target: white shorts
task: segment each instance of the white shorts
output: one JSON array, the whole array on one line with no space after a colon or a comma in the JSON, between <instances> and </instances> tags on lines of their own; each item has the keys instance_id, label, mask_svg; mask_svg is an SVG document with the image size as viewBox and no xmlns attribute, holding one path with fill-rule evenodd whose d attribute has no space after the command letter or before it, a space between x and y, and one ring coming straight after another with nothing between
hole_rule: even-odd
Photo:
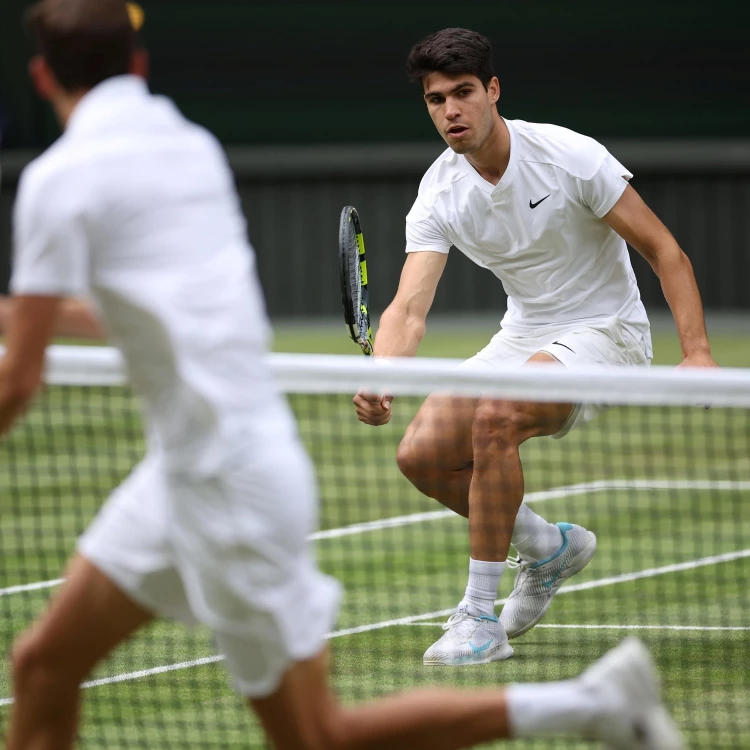
<instances>
[{"instance_id":1,"label":"white shorts","mask_svg":"<svg viewBox=\"0 0 750 750\"><path fill-rule=\"evenodd\" d=\"M78 543L79 552L139 604L155 614L191 624L202 623L212 629L219 649L226 657L235 688L243 695L258 698L273 694L286 670L295 662L311 658L322 650L326 634L334 627L340 596L340 584L317 570L308 537L317 524L317 500L312 465L294 432L269 426L265 441L248 446L220 475L206 477L178 476L165 471L160 455L150 454L112 495Z\"/></svg>"},{"instance_id":2,"label":"white shorts","mask_svg":"<svg viewBox=\"0 0 750 750\"><path fill-rule=\"evenodd\" d=\"M463 363L460 367L475 369L492 369L498 367L521 367L536 353L545 352L567 367L586 365L618 365L647 366L651 363L647 351L647 342L639 340L624 327L616 315L596 325L552 329L521 335L502 329L491 340L489 344L476 355ZM563 427L552 437L561 438L577 427L593 419L609 407L605 404L584 403L575 405Z\"/></svg>"}]
</instances>

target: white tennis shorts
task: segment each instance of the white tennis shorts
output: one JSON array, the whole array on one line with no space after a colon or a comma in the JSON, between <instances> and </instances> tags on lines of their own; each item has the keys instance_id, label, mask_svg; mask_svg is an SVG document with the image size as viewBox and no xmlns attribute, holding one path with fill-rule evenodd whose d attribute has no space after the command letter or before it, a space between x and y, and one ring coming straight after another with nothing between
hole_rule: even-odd
<instances>
[{"instance_id":1,"label":"white tennis shorts","mask_svg":"<svg viewBox=\"0 0 750 750\"><path fill-rule=\"evenodd\" d=\"M79 552L139 604L155 614L191 624L203 623L213 631L219 651L225 655L235 688L243 695L258 698L273 694L286 670L294 663L319 654L335 622L340 596L339 583L318 571L308 537L317 525L317 500L313 467L285 413L280 412L281 419L268 423L261 440L255 439L239 450L220 475L199 478L166 471L161 455L152 452L112 495L79 542Z\"/></svg>"},{"instance_id":2,"label":"white tennis shorts","mask_svg":"<svg viewBox=\"0 0 750 750\"><path fill-rule=\"evenodd\" d=\"M492 338L489 344L476 355L463 363L460 367L475 369L493 369L499 367L521 367L536 353L545 352L567 367L587 365L615 365L646 366L650 364L650 341L637 339L621 322L616 315L599 324L577 327L551 328L523 335L501 330ZM604 404L583 403L575 405L561 430L551 437L561 438L577 427L591 420L609 408Z\"/></svg>"}]
</instances>

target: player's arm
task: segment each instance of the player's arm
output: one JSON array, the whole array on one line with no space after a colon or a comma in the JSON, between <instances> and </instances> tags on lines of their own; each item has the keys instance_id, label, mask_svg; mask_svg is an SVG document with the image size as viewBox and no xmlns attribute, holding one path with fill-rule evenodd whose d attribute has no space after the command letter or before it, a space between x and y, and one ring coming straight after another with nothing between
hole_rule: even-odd
<instances>
[{"instance_id":1,"label":"player's arm","mask_svg":"<svg viewBox=\"0 0 750 750\"><path fill-rule=\"evenodd\" d=\"M395 298L381 316L374 345L374 353L376 357L414 356L424 335L426 327L426 317L433 302L438 283L446 264L448 255L440 252L424 251L409 253L403 268L399 285ZM359 421L375 426L384 425L391 420L391 395L373 394L360 391L353 400Z\"/></svg>"},{"instance_id":2,"label":"player's arm","mask_svg":"<svg viewBox=\"0 0 750 750\"><path fill-rule=\"evenodd\" d=\"M88 287L89 250L84 217L85 192L75 189L76 184L68 169L53 168L49 161L40 160L23 172L20 180L13 218L14 240L13 270L10 286L13 296L5 345L7 350L0 363L0 434L7 431L32 400L41 382L46 348L55 331L59 311L66 299L79 299Z\"/></svg>"},{"instance_id":3,"label":"player's arm","mask_svg":"<svg viewBox=\"0 0 750 750\"><path fill-rule=\"evenodd\" d=\"M710 347L706 330L701 299L691 263L669 231L650 209L632 187L628 186L613 208L604 216L604 220L629 244L637 250L649 263L661 282L662 290L674 317L682 348L683 358L682 366L717 366L710 354Z\"/></svg>"},{"instance_id":4,"label":"player's arm","mask_svg":"<svg viewBox=\"0 0 750 750\"><path fill-rule=\"evenodd\" d=\"M5 354L0 361L0 435L6 433L20 415L24 412L36 393L41 382L46 348L54 332L58 311L63 300L56 296L22 296L15 297L8 323Z\"/></svg>"},{"instance_id":5,"label":"player's arm","mask_svg":"<svg viewBox=\"0 0 750 750\"><path fill-rule=\"evenodd\" d=\"M380 319L374 346L375 356L395 357L400 356L410 357L415 355L426 330L426 317L433 303L438 283L441 277L449 255L443 253L425 251L409 253L403 268L397 292L393 301L383 313Z\"/></svg>"},{"instance_id":6,"label":"player's arm","mask_svg":"<svg viewBox=\"0 0 750 750\"><path fill-rule=\"evenodd\" d=\"M100 340L105 338L102 328L95 314L86 300L81 298L61 299L52 336ZM0 334L4 334L8 331L15 298L8 296L0 295Z\"/></svg>"}]
</instances>

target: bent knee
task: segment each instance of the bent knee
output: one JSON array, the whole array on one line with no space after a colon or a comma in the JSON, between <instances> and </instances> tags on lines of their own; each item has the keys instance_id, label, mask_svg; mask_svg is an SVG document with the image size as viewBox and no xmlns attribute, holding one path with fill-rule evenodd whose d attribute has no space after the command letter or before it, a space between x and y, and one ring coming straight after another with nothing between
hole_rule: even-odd
<instances>
[{"instance_id":1,"label":"bent knee","mask_svg":"<svg viewBox=\"0 0 750 750\"><path fill-rule=\"evenodd\" d=\"M423 486L445 478L446 474L464 468L472 459L471 455L465 458L461 454L446 443L444 446L437 442L405 437L401 442L397 450L396 461L401 473L415 485L424 491Z\"/></svg>"},{"instance_id":2,"label":"bent knee","mask_svg":"<svg viewBox=\"0 0 750 750\"><path fill-rule=\"evenodd\" d=\"M32 632L22 635L14 644L11 654L11 665L14 684L19 688L27 687L32 689L36 692L52 689L57 689L64 684L76 685L79 681L75 675L70 672L59 657L48 645L40 634Z\"/></svg>"},{"instance_id":3,"label":"bent knee","mask_svg":"<svg viewBox=\"0 0 750 750\"><path fill-rule=\"evenodd\" d=\"M519 403L511 401L487 400L479 404L475 413L472 435L475 450L481 450L494 446L502 448L516 447L529 437L535 425L533 415Z\"/></svg>"},{"instance_id":4,"label":"bent knee","mask_svg":"<svg viewBox=\"0 0 750 750\"><path fill-rule=\"evenodd\" d=\"M412 438L404 437L397 448L396 461L400 471L406 477L410 479L417 478L421 476L425 473L426 453L423 446L420 441Z\"/></svg>"},{"instance_id":5,"label":"bent knee","mask_svg":"<svg viewBox=\"0 0 750 750\"><path fill-rule=\"evenodd\" d=\"M349 727L348 717L343 710L336 708L323 711L305 726L302 736L298 738L295 750L352 750L355 746L353 737Z\"/></svg>"},{"instance_id":6,"label":"bent knee","mask_svg":"<svg viewBox=\"0 0 750 750\"><path fill-rule=\"evenodd\" d=\"M51 669L51 662L38 636L28 633L21 636L13 646L11 654L11 663L13 676L15 684L23 684L36 677L49 673Z\"/></svg>"},{"instance_id":7,"label":"bent knee","mask_svg":"<svg viewBox=\"0 0 750 750\"><path fill-rule=\"evenodd\" d=\"M399 445L396 457L397 464L403 475L413 482L440 479L453 472L461 470L472 463L473 455L470 436L460 439L448 429L450 425L446 424L446 429L440 434L423 430L413 433L408 432Z\"/></svg>"}]
</instances>

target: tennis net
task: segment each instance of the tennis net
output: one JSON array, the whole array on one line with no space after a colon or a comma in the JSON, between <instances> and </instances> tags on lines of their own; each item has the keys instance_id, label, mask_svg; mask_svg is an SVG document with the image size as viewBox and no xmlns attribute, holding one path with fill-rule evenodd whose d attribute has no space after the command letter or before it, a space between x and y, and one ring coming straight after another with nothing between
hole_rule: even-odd
<instances>
[{"instance_id":1,"label":"tennis net","mask_svg":"<svg viewBox=\"0 0 750 750\"><path fill-rule=\"evenodd\" d=\"M272 355L270 361L298 418L301 435L316 464L322 502L317 552L321 568L343 581L346 593L337 629L330 634L334 685L347 703L418 685L492 686L508 682L550 680L574 676L627 634L638 634L652 650L663 677L667 699L692 748L737 750L750 744L750 371L680 372L658 369L571 372L555 368L487 374L456 369L455 361L414 360L379 368L363 357ZM596 532L599 548L590 565L561 589L543 623L515 641L515 658L471 669L423 667L422 654L443 632L440 627L464 593L469 553L466 521L419 492L398 470L397 447L426 395L434 393L545 402L608 404L613 407L561 440L537 438L522 445L526 503L550 520L578 523ZM111 491L127 475L144 451L139 412L126 386L119 355L109 348L51 347L46 390L16 430L0 444L0 641L7 647L43 608L79 535ZM93 748L265 748L260 731L232 690L208 633L158 621L124 645L90 677L85 694L80 746ZM392 423L376 428L357 423L350 397L360 387L395 393ZM449 430L459 403L445 400L435 419L435 462L440 470L456 469L448 460L459 449ZM0 737L7 728L13 698L10 672L5 664L0 670ZM578 747L575 743L546 741L503 744L509 748ZM513 571L506 571L499 596L507 597L513 582Z\"/></svg>"}]
</instances>

